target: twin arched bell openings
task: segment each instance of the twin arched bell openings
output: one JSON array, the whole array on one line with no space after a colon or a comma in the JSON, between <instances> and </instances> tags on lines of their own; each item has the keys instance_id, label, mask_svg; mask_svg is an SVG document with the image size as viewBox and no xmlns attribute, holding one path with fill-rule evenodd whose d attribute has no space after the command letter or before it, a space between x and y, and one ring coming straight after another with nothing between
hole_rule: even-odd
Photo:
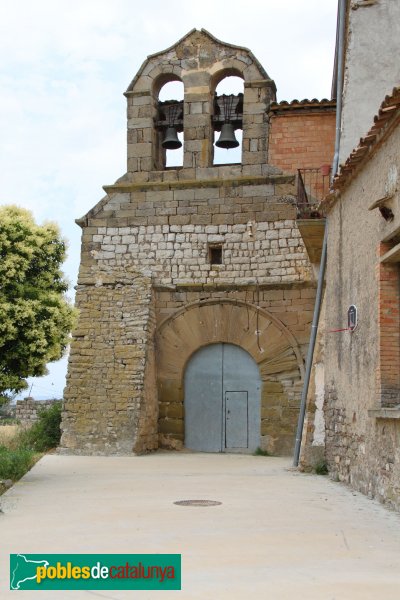
<instances>
[{"instance_id":1,"label":"twin arched bell openings","mask_svg":"<svg viewBox=\"0 0 400 600\"><path fill-rule=\"evenodd\" d=\"M210 93L211 132L213 137L211 148L210 163L214 165L225 164L236 164L241 162L242 146L244 82L242 76L235 70L226 70L213 77L211 82ZM156 99L155 138L156 146L155 165L156 169L162 169L170 167L181 167L183 163L184 113L184 84L176 75L163 75L157 82L153 93Z\"/></svg>"}]
</instances>

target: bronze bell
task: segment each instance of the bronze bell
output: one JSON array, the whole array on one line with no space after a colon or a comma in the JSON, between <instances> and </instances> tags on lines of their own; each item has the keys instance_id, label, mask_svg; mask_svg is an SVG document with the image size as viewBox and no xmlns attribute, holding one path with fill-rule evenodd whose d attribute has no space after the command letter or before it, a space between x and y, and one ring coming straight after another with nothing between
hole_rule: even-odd
<instances>
[{"instance_id":1,"label":"bronze bell","mask_svg":"<svg viewBox=\"0 0 400 600\"><path fill-rule=\"evenodd\" d=\"M164 139L162 143L162 147L167 150L174 150L179 148L183 145L182 144L178 137L177 132L175 127L170 126L166 128L166 131Z\"/></svg>"},{"instance_id":2,"label":"bronze bell","mask_svg":"<svg viewBox=\"0 0 400 600\"><path fill-rule=\"evenodd\" d=\"M221 148L228 149L235 148L239 146L239 142L237 140L235 136L235 132L234 127L231 123L224 123L221 128L220 136L217 142L216 141L216 146Z\"/></svg>"}]
</instances>

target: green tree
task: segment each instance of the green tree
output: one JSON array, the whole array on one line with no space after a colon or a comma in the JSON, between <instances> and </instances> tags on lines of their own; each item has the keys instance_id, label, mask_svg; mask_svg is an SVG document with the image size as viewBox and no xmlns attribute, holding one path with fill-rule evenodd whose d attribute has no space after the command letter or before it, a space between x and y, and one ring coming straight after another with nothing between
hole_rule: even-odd
<instances>
[{"instance_id":1,"label":"green tree","mask_svg":"<svg viewBox=\"0 0 400 600\"><path fill-rule=\"evenodd\" d=\"M27 387L25 379L30 376L40 376L46 374L46 363L60 359L68 343L69 334L74 322L75 313L65 296L68 286L60 269L66 255L65 243L61 238L57 225L50 223L40 226L35 223L32 214L28 211L15 206L0 207L0 400L6 401L14 394Z\"/></svg>"}]
</instances>

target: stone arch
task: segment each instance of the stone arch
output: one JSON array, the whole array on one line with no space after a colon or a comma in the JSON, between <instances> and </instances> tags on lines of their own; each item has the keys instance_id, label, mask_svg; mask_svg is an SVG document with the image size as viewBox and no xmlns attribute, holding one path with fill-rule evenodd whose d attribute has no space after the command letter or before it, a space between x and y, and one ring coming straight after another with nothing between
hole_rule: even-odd
<instances>
[{"instance_id":1,"label":"stone arch","mask_svg":"<svg viewBox=\"0 0 400 600\"><path fill-rule=\"evenodd\" d=\"M149 74L152 80L152 93L154 98L158 98L159 93L162 87L167 83L174 81L178 81L184 83L182 76L182 70L176 67L172 67L169 65L162 64L155 66Z\"/></svg>"},{"instance_id":2,"label":"stone arch","mask_svg":"<svg viewBox=\"0 0 400 600\"><path fill-rule=\"evenodd\" d=\"M241 78L245 82L244 70L243 68L235 67L225 67L225 66L214 73L212 73L210 83L210 89L212 94L214 93L217 87L221 81L227 77L235 76Z\"/></svg>"},{"instance_id":3,"label":"stone arch","mask_svg":"<svg viewBox=\"0 0 400 600\"><path fill-rule=\"evenodd\" d=\"M164 85L170 82L174 82L174 81L182 83L184 86L184 82L182 78L174 72L167 71L165 72L159 73L152 83L152 92L154 99L158 99L161 90Z\"/></svg>"},{"instance_id":4,"label":"stone arch","mask_svg":"<svg viewBox=\"0 0 400 600\"><path fill-rule=\"evenodd\" d=\"M240 77L244 80L245 84L248 84L255 80L265 80L265 71L260 69L252 58L254 57L248 57L246 62L237 58L225 58L222 62L217 62L210 67L209 71L211 78L211 86L216 87L223 78L232 75Z\"/></svg>"},{"instance_id":5,"label":"stone arch","mask_svg":"<svg viewBox=\"0 0 400 600\"><path fill-rule=\"evenodd\" d=\"M234 344L246 350L254 359L258 365L263 383L263 395L264 407L268 414L268 398L280 396L289 411L290 399L283 385L298 386L304 374L304 365L299 346L295 338L283 323L269 312L252 304L230 299L210 299L205 301L195 302L180 309L160 323L156 333L157 370L160 419L159 428L162 443L167 438L183 441L184 429L184 414L183 379L186 366L191 356L200 348L207 345L220 342ZM293 434L289 421L283 446L275 435L274 450L278 452L280 447L288 452ZM265 444L271 449L271 439L266 439ZM277 410L275 415L278 422L281 416ZM255 332L258 328L260 332L258 337ZM263 435L263 423L261 429Z\"/></svg>"},{"instance_id":6,"label":"stone arch","mask_svg":"<svg viewBox=\"0 0 400 600\"><path fill-rule=\"evenodd\" d=\"M267 364L271 365L270 370L279 369L277 362L277 351L282 355L288 351L292 358L292 362L303 377L304 371L304 365L299 346L294 336L284 324L270 312L253 304L231 299L211 299L203 301L198 301L185 306L161 322L157 330L157 348L160 374L168 366L168 360L167 355L169 351L174 353L175 374L181 373L182 369L193 353L202 346L213 343L220 342L232 343L241 347L249 352L260 366ZM258 341L255 334L258 313L258 324L261 332ZM261 353L258 347L258 342L263 350ZM274 356L276 361L270 361Z\"/></svg>"}]
</instances>

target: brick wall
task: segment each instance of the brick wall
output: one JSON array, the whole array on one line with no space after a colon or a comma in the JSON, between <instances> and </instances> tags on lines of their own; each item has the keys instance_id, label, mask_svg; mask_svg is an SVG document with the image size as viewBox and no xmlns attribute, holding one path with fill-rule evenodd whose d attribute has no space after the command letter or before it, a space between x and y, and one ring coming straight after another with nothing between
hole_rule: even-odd
<instances>
[{"instance_id":1,"label":"brick wall","mask_svg":"<svg viewBox=\"0 0 400 600\"><path fill-rule=\"evenodd\" d=\"M383 406L398 405L400 389L399 381L400 365L400 322L399 305L400 301L399 294L399 263L377 263L377 269L379 286L378 297L379 356L379 364L376 371L377 381L377 402ZM381 243L379 247L379 255L381 256L391 248L392 244Z\"/></svg>"},{"instance_id":2,"label":"brick wall","mask_svg":"<svg viewBox=\"0 0 400 600\"><path fill-rule=\"evenodd\" d=\"M294 172L300 168L312 168L331 164L334 151L335 129L335 109L331 108L328 112L293 112L289 111L281 113L272 112L270 116L269 145L269 163L280 168L285 172Z\"/></svg>"}]
</instances>

